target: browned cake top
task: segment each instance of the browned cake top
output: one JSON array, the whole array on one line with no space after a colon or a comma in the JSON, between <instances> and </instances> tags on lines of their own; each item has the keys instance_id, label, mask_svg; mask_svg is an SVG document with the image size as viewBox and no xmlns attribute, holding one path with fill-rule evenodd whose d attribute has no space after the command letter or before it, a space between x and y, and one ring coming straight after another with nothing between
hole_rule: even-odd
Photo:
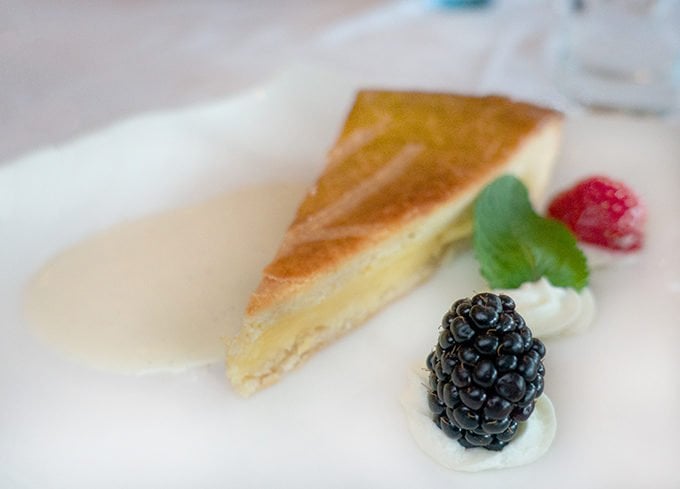
<instances>
[{"instance_id":1,"label":"browned cake top","mask_svg":"<svg viewBox=\"0 0 680 489\"><path fill-rule=\"evenodd\" d=\"M335 268L344 260L412 219L429 212L432 208L457 199L465 190L494 173L511 157L521 143L542 124L559 114L551 110L497 96L475 97L434 93L379 91L360 91L337 141L330 152L325 170L303 200L275 258L265 269L261 284L251 298L247 313L253 313L292 291L319 274Z\"/></svg>"}]
</instances>

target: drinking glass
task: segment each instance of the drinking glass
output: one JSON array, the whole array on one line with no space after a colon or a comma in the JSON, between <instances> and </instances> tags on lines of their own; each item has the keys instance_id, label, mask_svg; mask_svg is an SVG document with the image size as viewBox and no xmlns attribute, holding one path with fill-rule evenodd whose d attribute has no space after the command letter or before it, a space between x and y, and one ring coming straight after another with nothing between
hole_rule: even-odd
<instances>
[{"instance_id":1,"label":"drinking glass","mask_svg":"<svg viewBox=\"0 0 680 489\"><path fill-rule=\"evenodd\" d=\"M587 106L652 113L664 113L678 109L680 85L680 0L559 0L561 8L561 43L558 82L569 97Z\"/></svg>"}]
</instances>

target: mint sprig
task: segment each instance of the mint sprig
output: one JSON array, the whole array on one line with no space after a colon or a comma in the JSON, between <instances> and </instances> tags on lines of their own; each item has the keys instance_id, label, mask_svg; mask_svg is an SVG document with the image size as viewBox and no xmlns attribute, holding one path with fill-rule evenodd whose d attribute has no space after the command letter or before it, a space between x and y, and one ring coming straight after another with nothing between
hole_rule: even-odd
<instances>
[{"instance_id":1,"label":"mint sprig","mask_svg":"<svg viewBox=\"0 0 680 489\"><path fill-rule=\"evenodd\" d=\"M481 192L475 203L473 233L473 245L476 258L480 264L480 272L492 288L516 288L526 282L533 282L545 276L554 286L573 288L578 291L587 286L589 273L585 256L576 244L576 239L560 221L543 218L534 211L529 200L527 189L521 181L512 176L502 176L491 183Z\"/></svg>"}]
</instances>

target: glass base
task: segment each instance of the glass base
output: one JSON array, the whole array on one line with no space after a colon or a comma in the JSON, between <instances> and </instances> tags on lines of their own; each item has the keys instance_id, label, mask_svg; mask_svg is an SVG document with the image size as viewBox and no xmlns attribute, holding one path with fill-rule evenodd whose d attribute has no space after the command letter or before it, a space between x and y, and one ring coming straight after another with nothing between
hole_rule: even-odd
<instances>
[{"instance_id":1,"label":"glass base","mask_svg":"<svg viewBox=\"0 0 680 489\"><path fill-rule=\"evenodd\" d=\"M628 76L616 74L580 65L572 60L564 59L558 72L558 80L564 93L570 98L583 105L597 109L619 110L647 114L664 114L676 111L680 108L680 85L672 74L664 77L636 76L632 74Z\"/></svg>"}]
</instances>

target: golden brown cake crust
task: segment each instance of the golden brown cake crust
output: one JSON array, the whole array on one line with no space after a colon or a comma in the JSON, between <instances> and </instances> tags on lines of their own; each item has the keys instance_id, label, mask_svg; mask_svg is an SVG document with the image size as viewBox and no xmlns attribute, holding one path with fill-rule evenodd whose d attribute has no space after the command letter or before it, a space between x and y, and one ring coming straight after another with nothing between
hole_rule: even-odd
<instances>
[{"instance_id":1,"label":"golden brown cake crust","mask_svg":"<svg viewBox=\"0 0 680 489\"><path fill-rule=\"evenodd\" d=\"M265 268L260 285L251 297L246 313L252 315L289 296L319 275L333 271L344 261L412 220L456 199L463 193L499 172L507 160L525 140L544 124L561 117L558 112L498 96L476 97L424 92L360 91L338 139L330 153L323 174L304 198L274 260Z\"/></svg>"}]
</instances>

